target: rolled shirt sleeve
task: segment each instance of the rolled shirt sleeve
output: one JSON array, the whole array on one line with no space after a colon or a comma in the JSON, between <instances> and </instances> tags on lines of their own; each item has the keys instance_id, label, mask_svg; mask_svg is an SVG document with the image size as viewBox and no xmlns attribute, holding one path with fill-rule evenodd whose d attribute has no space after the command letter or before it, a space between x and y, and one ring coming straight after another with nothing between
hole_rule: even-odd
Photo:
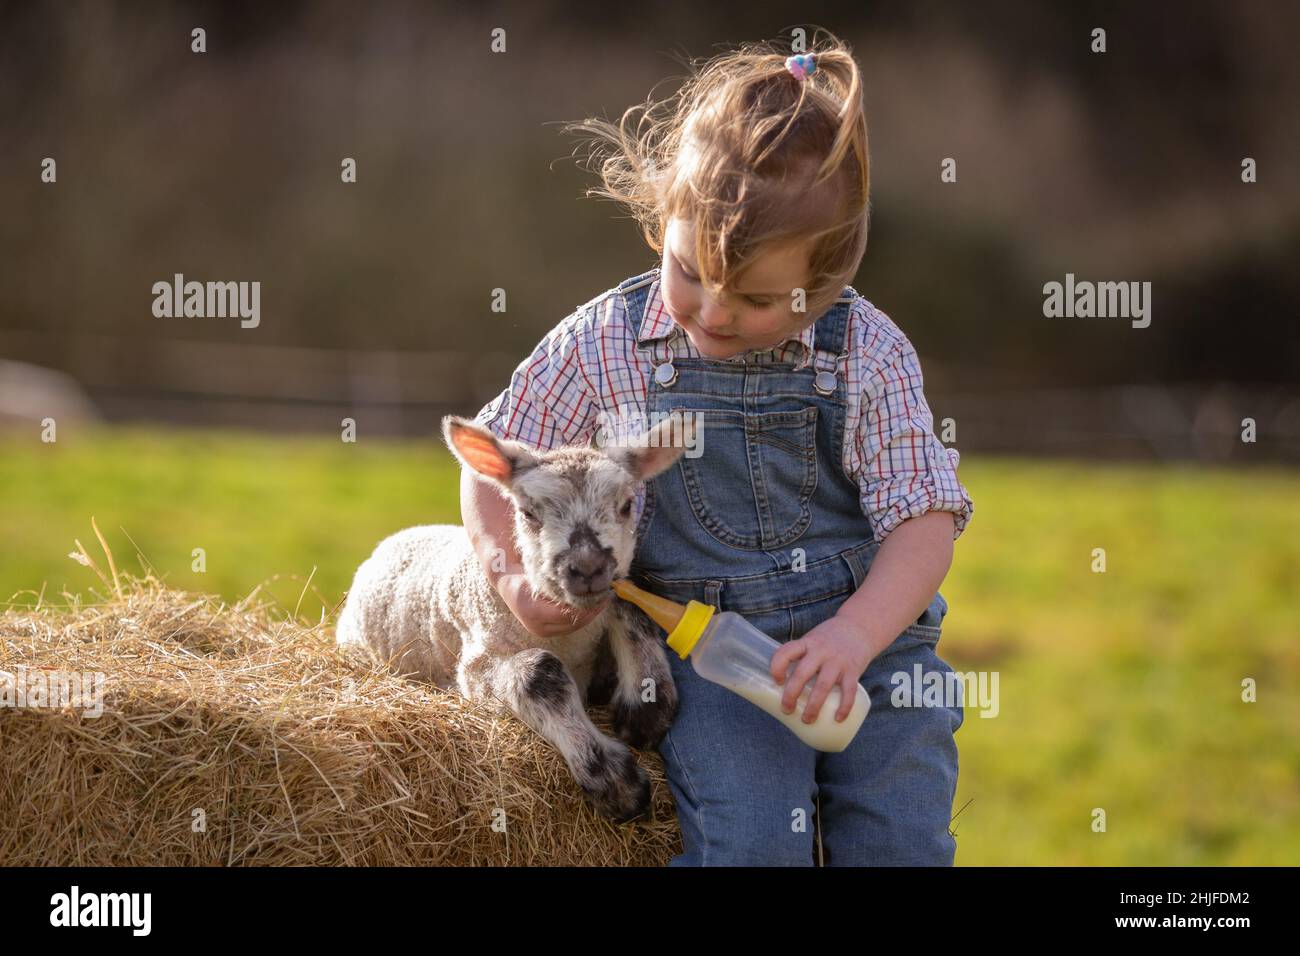
<instances>
[{"instance_id":1,"label":"rolled shirt sleeve","mask_svg":"<svg viewBox=\"0 0 1300 956\"><path fill-rule=\"evenodd\" d=\"M863 405L857 428L860 501L877 540L881 541L902 522L930 511L948 511L954 514L954 540L962 534L974 510L973 502L956 474L960 453L943 445L933 433L933 416L923 393L923 382L919 360L912 344L904 338L898 341L886 359L867 374L864 383Z\"/></svg>"},{"instance_id":2,"label":"rolled shirt sleeve","mask_svg":"<svg viewBox=\"0 0 1300 956\"><path fill-rule=\"evenodd\" d=\"M584 369L584 324L590 321L589 316L581 310L570 315L546 335L530 355L513 371L509 385L479 412L474 421L501 438L516 440L542 451L564 446L589 442L598 424L598 406Z\"/></svg>"}]
</instances>

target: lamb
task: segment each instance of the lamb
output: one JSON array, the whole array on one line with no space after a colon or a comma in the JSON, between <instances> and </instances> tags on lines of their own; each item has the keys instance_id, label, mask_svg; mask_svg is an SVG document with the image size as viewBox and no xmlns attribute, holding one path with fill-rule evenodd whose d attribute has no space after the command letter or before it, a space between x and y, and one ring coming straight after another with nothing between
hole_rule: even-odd
<instances>
[{"instance_id":1,"label":"lamb","mask_svg":"<svg viewBox=\"0 0 1300 956\"><path fill-rule=\"evenodd\" d=\"M454 525L427 525L405 529L383 540L357 571L336 629L339 647L371 655L398 671L475 699L495 701L498 712L514 714L556 747L597 812L621 824L645 815L649 808L649 782L627 745L643 750L659 744L676 714L677 696L658 627L633 605L616 599L590 623L564 637L540 638L528 632L514 616L484 572L465 528ZM590 607L609 594L611 581L626 575L635 549L636 520L632 508L636 486L674 465L685 449L672 443L672 418L646 433L641 443L604 448L568 447L540 453L519 442L504 440L465 418L446 416L442 423L443 438L462 464L490 480L514 502L514 537L529 584L536 593L572 606ZM604 703L608 693L615 740L602 734L587 717L587 703Z\"/></svg>"}]
</instances>

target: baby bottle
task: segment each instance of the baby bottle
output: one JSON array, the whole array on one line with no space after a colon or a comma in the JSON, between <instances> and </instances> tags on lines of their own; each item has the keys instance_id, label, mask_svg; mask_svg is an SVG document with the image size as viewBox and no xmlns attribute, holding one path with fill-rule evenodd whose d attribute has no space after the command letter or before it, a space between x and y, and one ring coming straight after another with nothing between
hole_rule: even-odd
<instances>
[{"instance_id":1,"label":"baby bottle","mask_svg":"<svg viewBox=\"0 0 1300 956\"><path fill-rule=\"evenodd\" d=\"M737 693L778 719L808 745L823 752L841 752L850 744L866 717L870 703L866 689L858 687L849 715L841 723L833 719L842 698L838 685L831 689L815 721L806 724L801 717L813 686L805 687L793 712L787 715L781 708L782 689L771 677L771 660L780 645L735 612L718 612L715 607L692 600L686 606L642 590L625 578L611 584L618 596L636 604L668 633L667 643L683 660L688 658L698 674ZM797 665L791 664L787 679Z\"/></svg>"}]
</instances>

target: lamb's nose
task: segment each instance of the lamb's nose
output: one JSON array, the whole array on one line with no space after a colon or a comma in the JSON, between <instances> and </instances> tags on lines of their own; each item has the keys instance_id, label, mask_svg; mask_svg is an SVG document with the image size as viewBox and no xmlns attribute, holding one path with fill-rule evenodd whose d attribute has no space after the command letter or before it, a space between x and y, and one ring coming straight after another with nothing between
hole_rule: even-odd
<instances>
[{"instance_id":1,"label":"lamb's nose","mask_svg":"<svg viewBox=\"0 0 1300 956\"><path fill-rule=\"evenodd\" d=\"M602 546L600 540L588 526L582 525L570 537L570 549L566 569L568 587L576 593L594 593L605 590L611 582L614 565L612 548Z\"/></svg>"},{"instance_id":2,"label":"lamb's nose","mask_svg":"<svg viewBox=\"0 0 1300 956\"><path fill-rule=\"evenodd\" d=\"M603 572L608 566L608 557L603 551L585 550L571 556L568 571L571 577L589 580Z\"/></svg>"},{"instance_id":3,"label":"lamb's nose","mask_svg":"<svg viewBox=\"0 0 1300 956\"><path fill-rule=\"evenodd\" d=\"M614 568L614 562L611 549L591 547L576 549L571 553L566 569L567 577L566 587L575 594L593 594L604 591L610 586Z\"/></svg>"}]
</instances>

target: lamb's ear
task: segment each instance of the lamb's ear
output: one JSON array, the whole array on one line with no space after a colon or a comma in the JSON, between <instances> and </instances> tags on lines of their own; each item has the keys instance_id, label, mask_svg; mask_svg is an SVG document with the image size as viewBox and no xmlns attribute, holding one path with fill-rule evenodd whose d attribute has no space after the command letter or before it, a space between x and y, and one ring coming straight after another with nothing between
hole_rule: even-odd
<instances>
[{"instance_id":1,"label":"lamb's ear","mask_svg":"<svg viewBox=\"0 0 1300 956\"><path fill-rule=\"evenodd\" d=\"M701 436L697 416L689 413L683 415L674 413L648 432L640 436L636 443L609 448L607 455L628 471L639 481L649 480L672 466L685 452L698 446Z\"/></svg>"},{"instance_id":2,"label":"lamb's ear","mask_svg":"<svg viewBox=\"0 0 1300 956\"><path fill-rule=\"evenodd\" d=\"M539 460L537 455L523 443L498 438L485 428L467 419L449 414L442 421L442 433L448 446L463 465L508 490L521 472L536 465Z\"/></svg>"}]
</instances>

